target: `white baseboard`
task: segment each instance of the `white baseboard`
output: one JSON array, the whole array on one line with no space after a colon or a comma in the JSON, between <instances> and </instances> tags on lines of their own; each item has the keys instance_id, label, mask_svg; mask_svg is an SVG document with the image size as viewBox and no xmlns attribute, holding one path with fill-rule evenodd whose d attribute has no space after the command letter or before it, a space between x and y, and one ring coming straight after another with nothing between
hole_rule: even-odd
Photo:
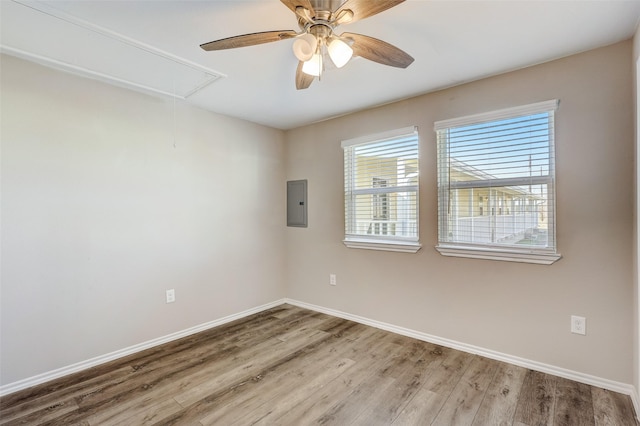
<instances>
[{"instance_id":1,"label":"white baseboard","mask_svg":"<svg viewBox=\"0 0 640 426\"><path fill-rule=\"evenodd\" d=\"M640 426L640 399L638 393L638 391L634 386L632 392L630 396L631 396L632 401L636 415L636 421Z\"/></svg>"},{"instance_id":2,"label":"white baseboard","mask_svg":"<svg viewBox=\"0 0 640 426\"><path fill-rule=\"evenodd\" d=\"M478 355L561 377L631 396L636 413L640 413L640 399L634 386L530 360L451 340L359 316L328 308L291 299L285 298L180 331L100 356L18 381L0 387L0 396L6 395L108 362L129 355L203 331L243 318L286 303L381 329L469 353Z\"/></svg>"},{"instance_id":3,"label":"white baseboard","mask_svg":"<svg viewBox=\"0 0 640 426\"><path fill-rule=\"evenodd\" d=\"M638 405L638 396L634 386L627 384L598 377L527 359L502 353L456 341L439 337L386 323L324 307L311 304L291 299L285 299L285 303L312 310L374 327L409 337L492 359L516 365L533 370L557 376L631 396L636 413L640 413Z\"/></svg>"},{"instance_id":4,"label":"white baseboard","mask_svg":"<svg viewBox=\"0 0 640 426\"><path fill-rule=\"evenodd\" d=\"M286 302L284 298L270 303L259 306L234 314L180 331L119 350L87 360L8 384L0 386L0 396L6 395L74 373L94 367L119 358L188 336L263 311L280 305Z\"/></svg>"}]
</instances>

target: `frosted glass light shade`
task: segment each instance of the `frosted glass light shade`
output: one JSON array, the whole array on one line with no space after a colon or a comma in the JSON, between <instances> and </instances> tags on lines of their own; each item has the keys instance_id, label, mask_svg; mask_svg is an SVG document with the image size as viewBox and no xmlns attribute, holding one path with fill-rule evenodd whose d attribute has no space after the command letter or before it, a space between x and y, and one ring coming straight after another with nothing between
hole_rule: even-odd
<instances>
[{"instance_id":1,"label":"frosted glass light shade","mask_svg":"<svg viewBox=\"0 0 640 426\"><path fill-rule=\"evenodd\" d=\"M303 72L309 75L316 76L316 77L321 75L322 67L322 55L318 54L313 54L310 60L304 62L302 69Z\"/></svg>"},{"instance_id":2,"label":"frosted glass light shade","mask_svg":"<svg viewBox=\"0 0 640 426\"><path fill-rule=\"evenodd\" d=\"M292 47L295 57L301 61L309 61L312 57L316 51L317 45L317 40L315 36L308 33L300 37L295 40Z\"/></svg>"},{"instance_id":3,"label":"frosted glass light shade","mask_svg":"<svg viewBox=\"0 0 640 426\"><path fill-rule=\"evenodd\" d=\"M334 64L339 68L343 67L351 58L353 54L353 49L346 43L339 39L335 38L328 44L328 52L331 59Z\"/></svg>"}]
</instances>

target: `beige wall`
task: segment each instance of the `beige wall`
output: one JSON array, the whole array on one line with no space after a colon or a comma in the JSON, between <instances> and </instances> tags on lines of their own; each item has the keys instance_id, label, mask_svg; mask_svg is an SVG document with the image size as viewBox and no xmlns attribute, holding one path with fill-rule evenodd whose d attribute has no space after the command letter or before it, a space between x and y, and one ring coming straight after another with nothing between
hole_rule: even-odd
<instances>
[{"instance_id":1,"label":"beige wall","mask_svg":"<svg viewBox=\"0 0 640 426\"><path fill-rule=\"evenodd\" d=\"M11 57L2 56L1 115L2 170L1 383L6 384L83 361L284 298L284 274L284 133L280 131L218 115L175 103L40 67ZM175 288L177 302L165 305L165 289Z\"/></svg>"},{"instance_id":2,"label":"beige wall","mask_svg":"<svg viewBox=\"0 0 640 426\"><path fill-rule=\"evenodd\" d=\"M620 382L631 383L633 346L632 261L633 138L631 41L339 118L286 132L286 179L309 179L309 228L287 228L288 292L290 298L512 355ZM436 121L556 98L561 100L556 116L558 247L564 258L550 266L443 257L434 248L437 236L436 139L432 124ZM416 254L347 249L343 244L343 180L341 140L418 124L420 135L420 232L423 248ZM569 333L570 314L587 317L587 336ZM337 274L337 287L328 285L328 274Z\"/></svg>"}]
</instances>

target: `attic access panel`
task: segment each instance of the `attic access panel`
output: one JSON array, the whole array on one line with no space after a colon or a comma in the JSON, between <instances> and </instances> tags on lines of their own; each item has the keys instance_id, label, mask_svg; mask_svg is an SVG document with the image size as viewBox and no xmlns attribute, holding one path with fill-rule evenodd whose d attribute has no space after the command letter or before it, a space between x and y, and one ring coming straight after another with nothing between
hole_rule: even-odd
<instances>
[{"instance_id":1,"label":"attic access panel","mask_svg":"<svg viewBox=\"0 0 640 426\"><path fill-rule=\"evenodd\" d=\"M151 46L122 34L89 22L72 15L57 7L57 2L47 2L3 1L2 8L8 19L3 16L1 52L57 69L141 92L186 99L225 76L200 65ZM38 32L20 30L26 21L41 28L48 28L45 38Z\"/></svg>"},{"instance_id":2,"label":"attic access panel","mask_svg":"<svg viewBox=\"0 0 640 426\"><path fill-rule=\"evenodd\" d=\"M296 227L307 227L307 180L287 181L287 226Z\"/></svg>"}]
</instances>

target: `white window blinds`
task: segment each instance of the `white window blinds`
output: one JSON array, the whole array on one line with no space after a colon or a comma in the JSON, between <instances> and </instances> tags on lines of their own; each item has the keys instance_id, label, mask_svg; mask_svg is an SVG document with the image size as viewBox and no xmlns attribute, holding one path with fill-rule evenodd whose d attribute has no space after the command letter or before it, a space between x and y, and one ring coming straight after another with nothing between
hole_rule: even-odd
<instances>
[{"instance_id":1,"label":"white window blinds","mask_svg":"<svg viewBox=\"0 0 640 426\"><path fill-rule=\"evenodd\" d=\"M409 241L418 241L418 135L416 127L411 127L345 141L341 144L344 150L345 204L345 240L354 240L365 239L370 242Z\"/></svg>"},{"instance_id":2,"label":"white window blinds","mask_svg":"<svg viewBox=\"0 0 640 426\"><path fill-rule=\"evenodd\" d=\"M554 100L515 108L434 123L438 142L438 200L439 246L445 246L510 250L516 252L555 252L555 200L554 113L559 101Z\"/></svg>"}]
</instances>

